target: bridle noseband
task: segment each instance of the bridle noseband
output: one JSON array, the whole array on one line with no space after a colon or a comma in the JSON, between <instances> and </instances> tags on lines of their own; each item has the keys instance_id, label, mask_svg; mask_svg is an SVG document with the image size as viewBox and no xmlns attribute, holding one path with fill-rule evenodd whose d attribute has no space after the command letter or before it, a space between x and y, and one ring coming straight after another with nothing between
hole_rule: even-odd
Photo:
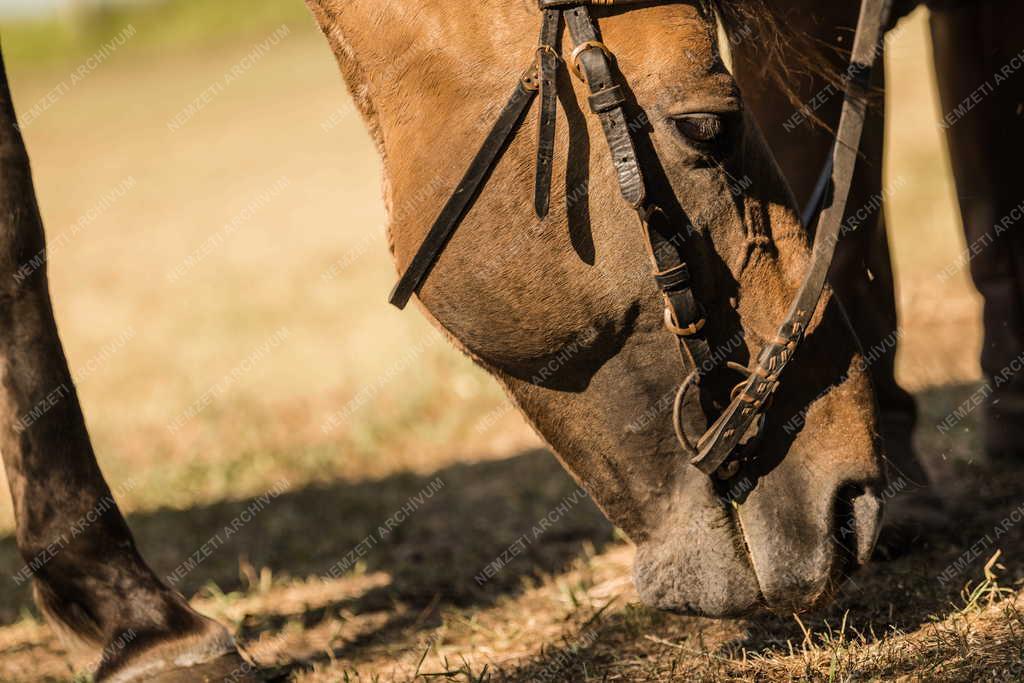
<instances>
[{"instance_id":1,"label":"bridle noseband","mask_svg":"<svg viewBox=\"0 0 1024 683\"><path fill-rule=\"evenodd\" d=\"M638 213L658 287L665 303L665 327L675 336L689 373L677 391L672 420L680 444L693 465L708 475L733 476L739 460L729 458L747 438L756 441L767 405L778 388L782 372L793 357L820 300L839 237L864 124L866 106L864 97L891 11L892 0L863 0L847 76L849 83L833 149L803 220L808 227L817 220L811 265L783 323L750 369L730 362L727 368L741 371L748 377L734 388L730 402L695 443L686 435L683 413L688 392L712 372L722 370L703 331L706 322L703 309L693 293L689 268L682 256L689 230L673 225L664 209L649 199L631 124L626 115L626 93L613 72L611 52L600 40L589 6L652 4L652 0L538 0L543 16L540 39L533 62L521 78L455 191L451 195L391 295L389 302L402 309L425 278L476 198L538 92L540 97L535 185L535 210L540 219L547 215L550 199L557 101L558 41L563 18L575 46L567 64L588 85L590 110L598 116L606 138L623 199Z\"/></svg>"}]
</instances>

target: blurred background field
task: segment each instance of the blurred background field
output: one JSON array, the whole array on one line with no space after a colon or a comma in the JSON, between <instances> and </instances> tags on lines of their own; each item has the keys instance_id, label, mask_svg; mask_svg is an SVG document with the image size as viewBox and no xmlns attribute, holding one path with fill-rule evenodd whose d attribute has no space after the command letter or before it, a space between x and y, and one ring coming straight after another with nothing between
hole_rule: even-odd
<instances>
[{"instance_id":1,"label":"blurred background field","mask_svg":"<svg viewBox=\"0 0 1024 683\"><path fill-rule=\"evenodd\" d=\"M122 473L143 478L125 496L126 504L181 504L263 492L263 484L287 471L296 486L309 479L387 473L399 468L430 468L438 463L427 452L467 441L475 417L503 403L493 386L445 344L429 342L394 382L374 389L377 378L427 338L428 328L418 316L401 315L382 304L393 277L384 237L378 160L345 91L329 50L301 3L182 2L145 5L5 31L4 48L19 108L29 110L59 83L68 83L78 60L131 25L136 33L24 128L50 242L63 233L67 239L49 257L54 300L72 368L94 368L80 385L93 434L112 480ZM172 433L168 425L278 333L288 338L246 369L209 407ZM175 119L215 82L225 89L174 130ZM350 418L325 434L323 424L369 386ZM53 46L60 58L35 59L50 32L81 36ZM225 75L252 54L252 65L225 84ZM284 37L267 49L267 39L276 31Z\"/></svg>"},{"instance_id":2,"label":"blurred background field","mask_svg":"<svg viewBox=\"0 0 1024 683\"><path fill-rule=\"evenodd\" d=\"M416 313L404 315L384 303L395 273L387 252L377 155L348 96L326 43L300 1L202 0L47 7L2 0L0 35L51 248L49 273L57 319L102 467L152 566L165 575L260 494L285 481L287 491L235 539L177 586L230 626L262 661L284 666L299 679L411 680L418 671L484 672L527 681L556 651L568 652L599 680L602 672L637 680L672 664L712 679L748 665L747 650L767 652L761 675L803 666L821 653L790 655L784 644L795 626L790 622L683 620L633 607L628 567L631 551L587 502L498 580L480 589L471 577L575 488L489 378L441 340ZM946 281L937 277L963 249L932 79L925 65L928 48L925 14L918 11L888 45L891 147L886 162L892 235L905 331L898 372L924 402L921 443L931 456L974 457L978 445L970 423L957 435L937 435L933 424L978 381L979 303L963 271ZM0 680L64 680L89 660L56 641L34 613L27 590L3 578L19 569L9 497L0 494ZM849 590L865 621L914 632L934 613L948 621L947 594L923 587L904 622L871 603L896 594L889 563ZM314 581L437 476L446 486L405 525L337 581ZM79 70L103 45L113 45L95 69ZM608 624L584 649L577 638L597 624ZM895 566L902 577L920 569L914 563ZM564 677L584 680L573 662ZM885 637L863 646L885 648Z\"/></svg>"}]
</instances>

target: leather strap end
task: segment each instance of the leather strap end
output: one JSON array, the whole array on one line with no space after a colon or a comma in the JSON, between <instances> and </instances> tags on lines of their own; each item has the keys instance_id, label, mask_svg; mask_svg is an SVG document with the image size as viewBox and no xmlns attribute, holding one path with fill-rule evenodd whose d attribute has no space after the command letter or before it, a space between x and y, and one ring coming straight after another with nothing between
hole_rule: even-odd
<instances>
[{"instance_id":1,"label":"leather strap end","mask_svg":"<svg viewBox=\"0 0 1024 683\"><path fill-rule=\"evenodd\" d=\"M638 168L633 175L637 177L634 181L632 178L630 187L621 186L623 199L634 209L639 209L643 204L646 198L645 188Z\"/></svg>"},{"instance_id":2,"label":"leather strap end","mask_svg":"<svg viewBox=\"0 0 1024 683\"><path fill-rule=\"evenodd\" d=\"M412 289L405 286L405 280L399 280L393 288L390 294L388 300L390 304L401 310L405 308L412 294Z\"/></svg>"},{"instance_id":3,"label":"leather strap end","mask_svg":"<svg viewBox=\"0 0 1024 683\"><path fill-rule=\"evenodd\" d=\"M701 453L690 461L691 464L704 474L711 477L725 461L728 457L729 451L722 451L721 453L710 451L706 451Z\"/></svg>"},{"instance_id":4,"label":"leather strap end","mask_svg":"<svg viewBox=\"0 0 1024 683\"><path fill-rule=\"evenodd\" d=\"M549 209L550 192L542 192L538 189L535 193L534 206L536 217L542 221L548 215Z\"/></svg>"},{"instance_id":5,"label":"leather strap end","mask_svg":"<svg viewBox=\"0 0 1024 683\"><path fill-rule=\"evenodd\" d=\"M735 449L753 418L752 414L745 416L739 408L739 403L735 400L727 410L708 431L698 444L699 453L689 463L706 475L710 476L725 462Z\"/></svg>"}]
</instances>

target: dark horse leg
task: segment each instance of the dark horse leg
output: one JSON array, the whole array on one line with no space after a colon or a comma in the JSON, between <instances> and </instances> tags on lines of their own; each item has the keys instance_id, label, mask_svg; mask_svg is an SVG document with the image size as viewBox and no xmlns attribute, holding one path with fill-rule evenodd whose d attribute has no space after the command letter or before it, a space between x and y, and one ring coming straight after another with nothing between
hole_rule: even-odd
<instances>
[{"instance_id":1,"label":"dark horse leg","mask_svg":"<svg viewBox=\"0 0 1024 683\"><path fill-rule=\"evenodd\" d=\"M928 478L913 452L911 437L916 418L914 399L895 382L894 370L898 333L892 270L883 210L882 154L884 137L884 103L880 102L869 111L861 150L864 155L855 172L843 237L829 281L844 306L862 346L879 402L881 430L890 467L889 476L893 491L905 491L927 484ZM801 207L807 203L832 144L842 102L842 92L822 77L795 70L788 83L804 106L795 108L788 95L765 75L765 65L759 46L738 39L733 49L734 68L748 106L752 109ZM824 3L814 0L768 0L785 22L787 29L843 50L850 48L860 6L857 1ZM837 74L846 68L845 56L825 50L825 56ZM815 124L810 117L817 116L829 129ZM881 87L884 76L879 69L875 80Z\"/></svg>"},{"instance_id":2,"label":"dark horse leg","mask_svg":"<svg viewBox=\"0 0 1024 683\"><path fill-rule=\"evenodd\" d=\"M1020 0L994 0L971 2L933 2L931 21L935 63L943 111L942 121L950 150L964 230L969 249L971 277L984 299L984 340L980 362L991 392L985 410L985 447L990 456L1024 462L1024 260L1024 184L1021 169L1024 156L1024 7Z\"/></svg>"},{"instance_id":3,"label":"dark horse leg","mask_svg":"<svg viewBox=\"0 0 1024 683\"><path fill-rule=\"evenodd\" d=\"M12 496L17 525L16 540L25 564L15 575L16 582L31 580L37 604L61 634L103 648L97 663L98 680L220 680L239 668L235 681L246 680L247 669L226 629L193 611L181 595L169 589L144 562L97 464L53 318L46 275L43 231L32 182L27 154L16 121L3 64L0 56L0 447Z\"/></svg>"}]
</instances>

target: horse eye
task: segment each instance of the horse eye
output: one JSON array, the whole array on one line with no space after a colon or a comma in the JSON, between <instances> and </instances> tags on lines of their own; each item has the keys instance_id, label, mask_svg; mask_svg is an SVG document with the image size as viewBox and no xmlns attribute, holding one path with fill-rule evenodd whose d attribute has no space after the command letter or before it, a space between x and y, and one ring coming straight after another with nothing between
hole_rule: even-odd
<instances>
[{"instance_id":1,"label":"horse eye","mask_svg":"<svg viewBox=\"0 0 1024 683\"><path fill-rule=\"evenodd\" d=\"M723 122L720 116L712 114L686 114L673 117L673 122L679 132L687 138L695 142L702 143L712 142L722 134Z\"/></svg>"}]
</instances>

